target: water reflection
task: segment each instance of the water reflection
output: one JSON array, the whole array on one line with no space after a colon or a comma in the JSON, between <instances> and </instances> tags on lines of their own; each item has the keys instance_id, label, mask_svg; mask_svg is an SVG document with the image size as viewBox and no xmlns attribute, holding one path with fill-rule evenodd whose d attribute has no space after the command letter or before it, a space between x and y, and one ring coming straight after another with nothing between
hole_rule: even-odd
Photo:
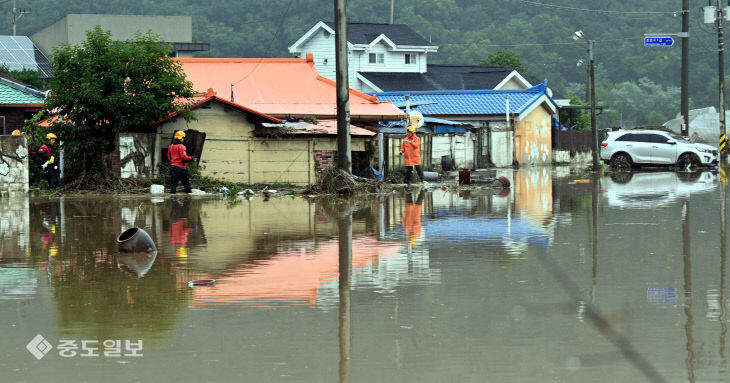
<instances>
[{"instance_id":1,"label":"water reflection","mask_svg":"<svg viewBox=\"0 0 730 383\"><path fill-rule=\"evenodd\" d=\"M649 172L623 172L613 173L609 176L602 179L603 193L610 206L624 209L649 209L668 205L682 198L686 198L693 194L706 193L715 190L718 184L718 178L716 174L710 171L694 172L653 171Z\"/></svg>"},{"instance_id":2,"label":"water reflection","mask_svg":"<svg viewBox=\"0 0 730 383\"><path fill-rule=\"evenodd\" d=\"M642 180L634 189L625 185L648 177L636 172L624 185L609 179L570 175L555 179L548 168L522 169L511 174L513 187L498 193L488 189L433 190L340 200L259 197L233 204L217 198L96 198L32 199L21 202L0 201L0 241L0 312L9 341L20 349L39 332L51 339L145 339L145 358L134 362L135 380L160 380L160 364L180 365L168 373L177 380L258 381L450 381L525 381L550 380L565 382L620 381L727 381L725 342L726 330L724 196L712 174L695 174L691 182L675 174L649 173L651 188L672 196L635 201L650 190ZM116 252L116 236L131 225L146 229L158 246L156 257L128 259ZM129 371L106 361L92 365L81 360L75 380L91 380L83 372L127 377ZM49 365L30 365L23 352L6 362L33 369L41 381L53 379L60 357L49 355ZM214 278L217 286L188 287L188 280ZM11 380L26 380L30 377L11 371Z\"/></svg>"}]
</instances>

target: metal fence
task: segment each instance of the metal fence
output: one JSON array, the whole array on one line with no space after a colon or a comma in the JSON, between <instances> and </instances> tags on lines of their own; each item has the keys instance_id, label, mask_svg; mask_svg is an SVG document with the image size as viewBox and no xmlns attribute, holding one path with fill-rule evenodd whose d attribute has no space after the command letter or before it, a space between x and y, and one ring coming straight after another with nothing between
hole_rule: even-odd
<instances>
[{"instance_id":1,"label":"metal fence","mask_svg":"<svg viewBox=\"0 0 730 383\"><path fill-rule=\"evenodd\" d=\"M589 130L562 130L553 129L552 134L552 148L560 150L577 150L579 149L590 150L592 144L591 131ZM601 135L599 133L599 140Z\"/></svg>"}]
</instances>

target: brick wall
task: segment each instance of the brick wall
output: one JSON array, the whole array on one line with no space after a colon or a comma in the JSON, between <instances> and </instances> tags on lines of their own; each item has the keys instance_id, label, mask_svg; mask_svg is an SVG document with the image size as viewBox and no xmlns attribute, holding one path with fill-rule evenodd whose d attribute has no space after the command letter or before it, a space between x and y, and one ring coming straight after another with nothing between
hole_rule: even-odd
<instances>
[{"instance_id":1,"label":"brick wall","mask_svg":"<svg viewBox=\"0 0 730 383\"><path fill-rule=\"evenodd\" d=\"M314 157L316 165L316 171L320 171L325 169L329 167L334 164L334 151L330 150L314 150Z\"/></svg>"}]
</instances>

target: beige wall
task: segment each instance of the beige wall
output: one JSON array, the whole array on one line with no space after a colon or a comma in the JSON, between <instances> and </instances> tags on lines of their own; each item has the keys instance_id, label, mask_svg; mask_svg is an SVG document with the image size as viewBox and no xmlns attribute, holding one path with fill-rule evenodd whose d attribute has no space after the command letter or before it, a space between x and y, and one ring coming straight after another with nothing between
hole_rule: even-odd
<instances>
[{"instance_id":1,"label":"beige wall","mask_svg":"<svg viewBox=\"0 0 730 383\"><path fill-rule=\"evenodd\" d=\"M514 151L516 159L521 166L528 165L547 165L551 163L551 116L544 107L538 106L523 119L515 123L515 147Z\"/></svg>"},{"instance_id":2,"label":"beige wall","mask_svg":"<svg viewBox=\"0 0 730 383\"><path fill-rule=\"evenodd\" d=\"M60 44L67 43L73 45L78 44L86 39L86 31L97 25L112 32L112 38L116 40L125 40L132 39L137 32L145 33L149 30L158 35L162 41L173 42L192 42L192 16L162 16L83 14L69 14L51 25L41 30L30 37L33 42L50 58L53 49Z\"/></svg>"},{"instance_id":3,"label":"beige wall","mask_svg":"<svg viewBox=\"0 0 730 383\"><path fill-rule=\"evenodd\" d=\"M12 136L8 135L0 135L0 195L10 192L26 193L29 189L29 160L27 146L27 140L25 135Z\"/></svg>"},{"instance_id":4,"label":"beige wall","mask_svg":"<svg viewBox=\"0 0 730 383\"><path fill-rule=\"evenodd\" d=\"M202 175L228 181L247 184L268 183L288 183L296 185L306 185L316 182L314 150L336 150L336 137L319 137L307 135L295 135L284 138L253 137L254 124L249 122L245 113L218 102L211 102L207 108L200 107L196 109L197 120L187 123L180 117L162 125L161 132L162 136L161 143L163 148L168 146L174 131L192 129L207 133L200 160L200 164L204 166ZM352 137L352 151L363 151L367 138Z\"/></svg>"}]
</instances>

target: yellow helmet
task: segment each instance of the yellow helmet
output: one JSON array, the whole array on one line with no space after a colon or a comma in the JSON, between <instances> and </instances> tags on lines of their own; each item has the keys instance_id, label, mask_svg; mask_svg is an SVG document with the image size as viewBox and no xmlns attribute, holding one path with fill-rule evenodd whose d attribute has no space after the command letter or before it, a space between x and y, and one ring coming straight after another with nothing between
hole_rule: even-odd
<instances>
[{"instance_id":1,"label":"yellow helmet","mask_svg":"<svg viewBox=\"0 0 730 383\"><path fill-rule=\"evenodd\" d=\"M46 136L48 140L53 139L57 139L57 136L53 133L48 133Z\"/></svg>"},{"instance_id":2,"label":"yellow helmet","mask_svg":"<svg viewBox=\"0 0 730 383\"><path fill-rule=\"evenodd\" d=\"M174 139L183 139L185 137L185 133L182 131L176 131L174 135Z\"/></svg>"},{"instance_id":3,"label":"yellow helmet","mask_svg":"<svg viewBox=\"0 0 730 383\"><path fill-rule=\"evenodd\" d=\"M415 133L416 129L416 128L412 126L408 126L407 129L407 131L414 133Z\"/></svg>"},{"instance_id":4,"label":"yellow helmet","mask_svg":"<svg viewBox=\"0 0 730 383\"><path fill-rule=\"evenodd\" d=\"M24 133L19 130L20 129L16 129L12 131L11 135L20 135Z\"/></svg>"}]
</instances>

